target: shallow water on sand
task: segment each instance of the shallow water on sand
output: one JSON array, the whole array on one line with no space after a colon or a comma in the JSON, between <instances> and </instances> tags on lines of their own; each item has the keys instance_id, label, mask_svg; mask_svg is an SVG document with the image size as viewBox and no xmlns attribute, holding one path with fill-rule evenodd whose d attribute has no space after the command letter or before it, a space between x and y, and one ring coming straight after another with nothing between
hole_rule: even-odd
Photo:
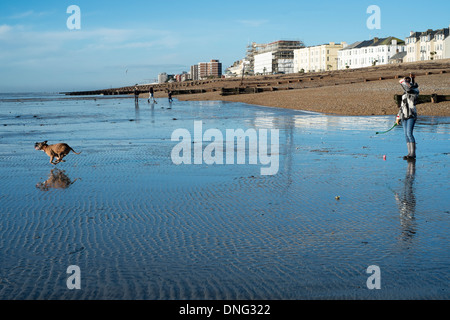
<instances>
[{"instance_id":1,"label":"shallow water on sand","mask_svg":"<svg viewBox=\"0 0 450 320\"><path fill-rule=\"evenodd\" d=\"M449 147L450 119L421 117L415 129L419 158L412 164L402 160L406 147L401 127L384 135L374 135L391 127L395 117L342 117L221 102L175 102L170 106L164 98L152 105L142 98L138 107L128 98L73 99L42 96L37 99L27 96L10 99L0 95L0 299L385 299L448 299L450 267L449 214ZM177 142L170 141L174 129L185 128L193 133L195 120L203 120L203 129L216 128L225 133L225 129L279 129L279 172L273 176L261 176L261 165L173 165L170 154ZM56 170L44 153L34 150L34 143L46 140L53 143L65 142L82 155L69 154ZM69 265L78 265L81 271L81 290L69 290L66 284ZM368 290L366 283L369 275L366 271L373 264L381 269L381 290Z\"/></svg>"}]
</instances>

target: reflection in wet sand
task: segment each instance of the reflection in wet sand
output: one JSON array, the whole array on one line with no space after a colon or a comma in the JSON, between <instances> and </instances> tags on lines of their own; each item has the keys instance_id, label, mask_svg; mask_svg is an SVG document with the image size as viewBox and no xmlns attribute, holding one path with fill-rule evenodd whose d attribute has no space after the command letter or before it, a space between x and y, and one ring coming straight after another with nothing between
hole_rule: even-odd
<instances>
[{"instance_id":1,"label":"reflection in wet sand","mask_svg":"<svg viewBox=\"0 0 450 320\"><path fill-rule=\"evenodd\" d=\"M156 102L152 101L150 102L149 103L150 107L151 123L155 123L155 103Z\"/></svg>"},{"instance_id":2,"label":"reflection in wet sand","mask_svg":"<svg viewBox=\"0 0 450 320\"><path fill-rule=\"evenodd\" d=\"M137 102L135 102L135 119L133 119L137 122L135 123L139 123L140 119L140 112L139 103Z\"/></svg>"},{"instance_id":3,"label":"reflection in wet sand","mask_svg":"<svg viewBox=\"0 0 450 320\"><path fill-rule=\"evenodd\" d=\"M399 193L401 194L395 193L395 197L398 207L400 215L400 221L402 228L401 240L405 242L411 241L416 232L415 212L416 206L416 201L414 184L415 174L415 160L411 160L413 161L408 161L408 165L404 182L403 190Z\"/></svg>"},{"instance_id":4,"label":"reflection in wet sand","mask_svg":"<svg viewBox=\"0 0 450 320\"><path fill-rule=\"evenodd\" d=\"M72 185L78 178L73 181L66 175L64 170L54 169L52 169L47 180L43 182L40 182L36 184L36 188L40 189L42 191L48 191L51 189L66 189Z\"/></svg>"}]
</instances>

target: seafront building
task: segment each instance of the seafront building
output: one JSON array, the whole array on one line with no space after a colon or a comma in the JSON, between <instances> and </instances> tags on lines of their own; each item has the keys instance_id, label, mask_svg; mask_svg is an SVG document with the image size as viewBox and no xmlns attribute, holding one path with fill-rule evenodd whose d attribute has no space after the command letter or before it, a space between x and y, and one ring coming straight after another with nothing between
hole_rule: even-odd
<instances>
[{"instance_id":1,"label":"seafront building","mask_svg":"<svg viewBox=\"0 0 450 320\"><path fill-rule=\"evenodd\" d=\"M294 50L304 47L303 43L300 41L282 40L266 44L252 44L252 50L247 54L249 67L253 74L274 74L281 73L285 74L290 73L294 73Z\"/></svg>"},{"instance_id":2,"label":"seafront building","mask_svg":"<svg viewBox=\"0 0 450 320\"><path fill-rule=\"evenodd\" d=\"M168 74L164 72L165 73L160 73L158 76L158 83L161 84L162 84L168 81Z\"/></svg>"},{"instance_id":3,"label":"seafront building","mask_svg":"<svg viewBox=\"0 0 450 320\"><path fill-rule=\"evenodd\" d=\"M450 59L450 27L436 30L429 29L423 32L412 32L404 41L396 37L376 38L370 40L358 41L349 45L345 42L337 43L333 42L315 46L305 47L301 41L283 40L262 44L253 42L247 46L247 52L245 58L234 62L232 66L228 67L225 72L225 77L234 77L246 75L283 74L305 72L319 72L337 70L361 68L378 65L429 60ZM222 77L222 64L217 59L209 62L201 62L190 67L190 73L184 73L175 77L177 81L198 80ZM163 73L158 76L158 83L167 82L171 77Z\"/></svg>"},{"instance_id":4,"label":"seafront building","mask_svg":"<svg viewBox=\"0 0 450 320\"><path fill-rule=\"evenodd\" d=\"M260 44L253 42L247 46L247 49L246 56L243 60L242 64L242 68L246 70L241 71L242 74L242 72L248 75L254 75L254 57L258 52L259 50L265 46L265 44Z\"/></svg>"},{"instance_id":5,"label":"seafront building","mask_svg":"<svg viewBox=\"0 0 450 320\"><path fill-rule=\"evenodd\" d=\"M246 60L244 59L240 59L242 60L235 61L231 66L226 69L224 74L227 78L231 77L242 76L243 72L245 72L245 64Z\"/></svg>"},{"instance_id":6,"label":"seafront building","mask_svg":"<svg viewBox=\"0 0 450 320\"><path fill-rule=\"evenodd\" d=\"M198 65L192 65L190 68L191 81L192 80L199 80L199 78Z\"/></svg>"},{"instance_id":7,"label":"seafront building","mask_svg":"<svg viewBox=\"0 0 450 320\"><path fill-rule=\"evenodd\" d=\"M356 42L338 51L338 70L361 68L378 65L384 65L389 63L390 58L397 54L406 50L405 42L395 37L379 38L375 37L374 39L361 41Z\"/></svg>"},{"instance_id":8,"label":"seafront building","mask_svg":"<svg viewBox=\"0 0 450 320\"><path fill-rule=\"evenodd\" d=\"M191 77L189 73L185 71L184 71L180 74L176 74L174 77L174 78L176 82L181 82L191 80Z\"/></svg>"},{"instance_id":9,"label":"seafront building","mask_svg":"<svg viewBox=\"0 0 450 320\"><path fill-rule=\"evenodd\" d=\"M227 68L225 74L226 77L233 77L245 75L270 74L277 73L294 73L294 50L305 47L301 41L280 40L275 42L265 44L261 44L253 42L247 46L247 50L245 58L234 62L233 65Z\"/></svg>"},{"instance_id":10,"label":"seafront building","mask_svg":"<svg viewBox=\"0 0 450 320\"><path fill-rule=\"evenodd\" d=\"M397 53L389 59L389 64L397 64L405 62L406 52L407 51L402 51L404 52L399 52Z\"/></svg>"},{"instance_id":11,"label":"seafront building","mask_svg":"<svg viewBox=\"0 0 450 320\"><path fill-rule=\"evenodd\" d=\"M316 46L312 46L294 50L294 72L315 72L337 70L338 68L338 52L348 45L344 42L339 43L331 42L330 43Z\"/></svg>"},{"instance_id":12,"label":"seafront building","mask_svg":"<svg viewBox=\"0 0 450 320\"><path fill-rule=\"evenodd\" d=\"M212 60L209 62L201 62L196 65L191 66L190 71L192 81L193 80L202 80L208 78L218 78L222 77L222 63L218 60Z\"/></svg>"},{"instance_id":13,"label":"seafront building","mask_svg":"<svg viewBox=\"0 0 450 320\"><path fill-rule=\"evenodd\" d=\"M206 62L202 62L198 63L198 78L199 80L204 79L208 76L208 63Z\"/></svg>"},{"instance_id":14,"label":"seafront building","mask_svg":"<svg viewBox=\"0 0 450 320\"><path fill-rule=\"evenodd\" d=\"M225 72L225 77L233 77L245 75L249 75L281 73L294 73L294 50L305 47L301 41L281 40L270 43L259 43L253 42L247 46L247 50L245 58L234 62L232 66L228 67Z\"/></svg>"},{"instance_id":15,"label":"seafront building","mask_svg":"<svg viewBox=\"0 0 450 320\"><path fill-rule=\"evenodd\" d=\"M406 55L405 62L411 62L429 60L433 60L446 59L450 58L450 45L449 28L435 30L429 29L423 32L410 32L410 36L405 39L406 47Z\"/></svg>"},{"instance_id":16,"label":"seafront building","mask_svg":"<svg viewBox=\"0 0 450 320\"><path fill-rule=\"evenodd\" d=\"M234 62L232 66L228 67L225 72L225 77L231 77L242 76L243 74L248 75L255 75L254 68L255 55L256 55L265 48L268 44L260 44L253 42L248 45L245 58Z\"/></svg>"},{"instance_id":17,"label":"seafront building","mask_svg":"<svg viewBox=\"0 0 450 320\"><path fill-rule=\"evenodd\" d=\"M406 38L405 42L406 44L406 52L407 54L405 58L405 62L412 62L419 61L420 59L420 36L421 32L416 32L410 31L410 36Z\"/></svg>"},{"instance_id":18,"label":"seafront building","mask_svg":"<svg viewBox=\"0 0 450 320\"><path fill-rule=\"evenodd\" d=\"M215 77L216 78L220 78L222 75L222 63L217 60L212 60L208 63L207 68L208 66L207 76Z\"/></svg>"}]
</instances>

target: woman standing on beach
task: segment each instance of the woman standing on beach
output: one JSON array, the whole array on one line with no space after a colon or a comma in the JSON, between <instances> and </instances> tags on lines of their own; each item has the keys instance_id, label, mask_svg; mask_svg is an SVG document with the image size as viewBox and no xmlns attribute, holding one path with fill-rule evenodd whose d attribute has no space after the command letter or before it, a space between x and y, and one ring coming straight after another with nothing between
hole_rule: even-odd
<instances>
[{"instance_id":1,"label":"woman standing on beach","mask_svg":"<svg viewBox=\"0 0 450 320\"><path fill-rule=\"evenodd\" d=\"M414 126L417 119L417 114L416 105L417 99L419 94L418 85L415 81L415 74L409 74L411 75L400 80L400 83L405 92L403 96L399 112L397 116L396 123L398 126L401 122L404 129L407 145L408 150L408 154L402 158L405 160L412 160L416 158L416 144L415 139L413 135Z\"/></svg>"}]
</instances>

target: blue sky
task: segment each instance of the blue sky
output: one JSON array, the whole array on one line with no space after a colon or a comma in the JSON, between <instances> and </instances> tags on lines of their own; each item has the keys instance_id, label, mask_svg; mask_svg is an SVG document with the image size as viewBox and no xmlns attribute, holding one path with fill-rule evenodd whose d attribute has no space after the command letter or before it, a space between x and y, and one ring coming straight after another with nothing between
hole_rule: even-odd
<instances>
[{"instance_id":1,"label":"blue sky","mask_svg":"<svg viewBox=\"0 0 450 320\"><path fill-rule=\"evenodd\" d=\"M173 74L188 71L190 65L219 58L225 68L245 56L246 46L251 42L266 43L278 40L301 40L308 46L331 42L345 42L350 43L375 37L394 36L404 39L411 30L418 31L448 27L450 23L450 1L357 1L246 0L208 1L201 0L143 1L102 1L70 0L41 1L1 0L0 5L0 92L61 91L108 88L153 81L161 71ZM70 15L66 12L69 5L78 5L81 11L81 30L68 30L66 22ZM369 30L365 24L370 15L365 12L370 5L378 5L381 10L381 29Z\"/></svg>"}]
</instances>

